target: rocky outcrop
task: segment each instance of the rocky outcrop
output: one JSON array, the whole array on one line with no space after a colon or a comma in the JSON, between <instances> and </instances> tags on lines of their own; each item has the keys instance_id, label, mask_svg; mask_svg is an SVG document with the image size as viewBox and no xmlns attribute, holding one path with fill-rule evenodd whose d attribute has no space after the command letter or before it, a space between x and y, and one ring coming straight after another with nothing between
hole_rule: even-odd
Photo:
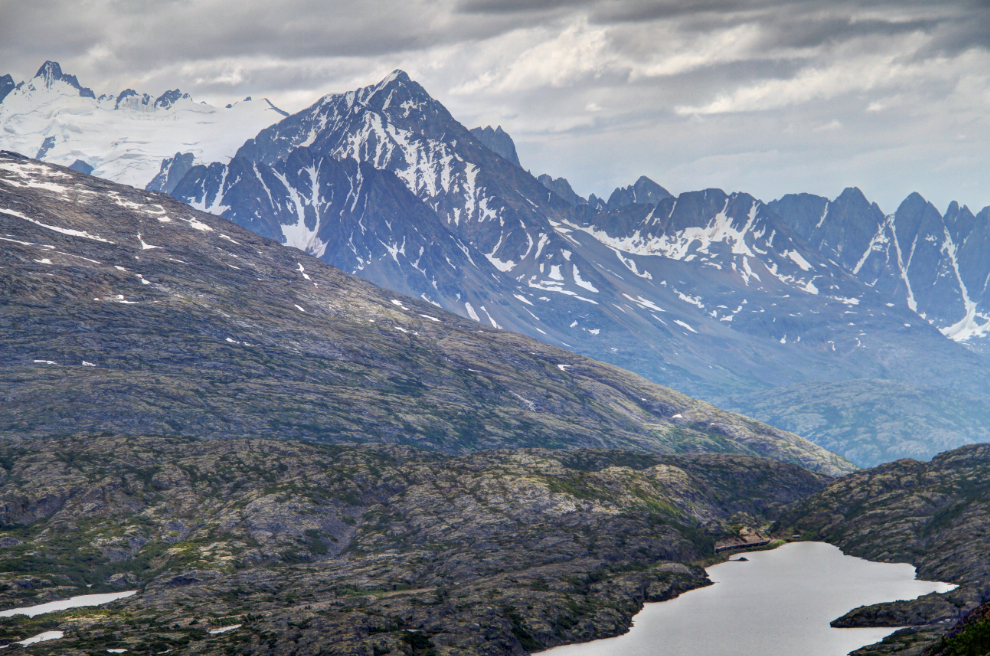
<instances>
[{"instance_id":1,"label":"rocky outcrop","mask_svg":"<svg viewBox=\"0 0 990 656\"><path fill-rule=\"evenodd\" d=\"M471 133L479 142L508 161L514 164L518 167L522 168L513 139L499 126L493 130L490 125L483 128L478 127L471 129Z\"/></svg>"}]
</instances>

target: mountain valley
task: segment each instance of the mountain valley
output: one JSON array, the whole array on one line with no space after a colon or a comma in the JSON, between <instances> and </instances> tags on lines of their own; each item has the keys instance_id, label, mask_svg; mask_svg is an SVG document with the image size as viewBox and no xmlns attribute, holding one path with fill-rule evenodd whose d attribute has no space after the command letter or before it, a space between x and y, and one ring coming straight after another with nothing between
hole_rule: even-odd
<instances>
[{"instance_id":1,"label":"mountain valley","mask_svg":"<svg viewBox=\"0 0 990 656\"><path fill-rule=\"evenodd\" d=\"M138 654L175 650L184 654L521 654L564 643L622 633L644 601L659 601L710 583L697 563L709 558L714 542L775 518L784 505L822 489L828 478L799 467L752 456L709 454L669 456L613 451L490 451L452 458L397 445L333 446L266 440L201 440L100 436L27 440L0 438L4 506L0 556L0 605L20 606L81 593L140 588L140 594L107 606L44 616L0 619L0 639L19 640L44 630L62 630L64 638L32 647L33 653L75 655L122 648Z\"/></svg>"},{"instance_id":2,"label":"mountain valley","mask_svg":"<svg viewBox=\"0 0 990 656\"><path fill-rule=\"evenodd\" d=\"M608 364L436 307L459 302L506 313L497 295L510 285L536 309L536 294L477 249L477 235L456 233L392 171L350 158L331 157L315 142L265 163L242 153L225 165L192 166L173 191L219 189L238 206L233 220L200 211L160 192L144 191L11 153L0 153L0 276L3 422L0 427L0 605L8 609L87 593L138 590L110 606L0 619L0 640L9 644L51 630L62 637L30 647L39 654L145 653L232 654L520 654L623 633L644 602L665 600L706 584L716 543L760 531L775 539L822 539L871 560L914 563L922 576L957 583L953 593L857 609L834 621L837 626L910 626L860 654L955 654L953 645L982 640L990 582L982 553L988 448L965 446L925 462L903 460L865 470L801 437L717 408ZM655 204L623 204L622 195L659 194L646 180L618 192L616 209L554 199L545 220L570 256L544 261L544 277L594 296L610 288L685 346L682 363L759 344L783 328L795 343L862 340L863 328L879 333L877 361L802 356L772 361L777 346L724 367L725 390L787 368L834 373L838 361L852 380L777 388L789 421L810 421L804 407L826 416L856 410L834 424L872 445L869 421L895 423L913 412L920 430L933 432L917 449L954 447L952 430L975 435L982 417L955 409L968 397L917 396L928 378L952 375L976 387L981 357L925 323L896 341L890 336L907 311L808 244L771 207L749 196L712 190L658 199ZM390 291L328 265L326 253L350 253L346 266L365 267L406 293ZM881 375L926 349L936 354L896 381L854 379L858 366ZM361 232L391 232L414 248L349 249ZM305 228L326 247L321 257L281 245ZM405 266L412 251L419 267L445 273L426 285ZM717 279L721 285L697 300L684 291ZM714 213L716 232L697 232L695 217ZM318 208L292 196L308 181ZM604 306L556 290L544 290L585 306ZM348 231L319 230L329 215ZM204 195L191 202L215 209L218 196ZM765 312L731 312L753 302ZM611 256L623 267L600 267Z\"/></svg>"}]
</instances>

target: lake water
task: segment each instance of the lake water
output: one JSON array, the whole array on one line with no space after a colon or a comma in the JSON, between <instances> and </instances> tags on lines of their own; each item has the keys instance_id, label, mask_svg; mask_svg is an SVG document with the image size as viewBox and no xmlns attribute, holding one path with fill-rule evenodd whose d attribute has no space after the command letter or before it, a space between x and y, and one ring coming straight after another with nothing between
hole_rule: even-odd
<instances>
[{"instance_id":1,"label":"lake water","mask_svg":"<svg viewBox=\"0 0 990 656\"><path fill-rule=\"evenodd\" d=\"M911 599L933 592L945 592L955 588L950 584L915 580L915 568L906 564L875 563L841 554L840 549L824 543L802 542L785 545L775 550L744 553L749 562L730 561L706 569L715 585L685 593L671 601L647 604L634 619L632 630L623 636L546 650L545 656L781 656L843 656L856 649L879 641L897 629L885 628L833 629L828 623L856 607L888 601Z\"/></svg>"}]
</instances>

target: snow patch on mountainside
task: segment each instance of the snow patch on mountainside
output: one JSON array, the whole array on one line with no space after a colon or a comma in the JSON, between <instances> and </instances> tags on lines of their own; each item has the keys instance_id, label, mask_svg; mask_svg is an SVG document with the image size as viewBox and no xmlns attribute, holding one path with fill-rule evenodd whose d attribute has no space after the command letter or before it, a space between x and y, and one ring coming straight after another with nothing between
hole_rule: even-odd
<instances>
[{"instance_id":1,"label":"snow patch on mountainside","mask_svg":"<svg viewBox=\"0 0 990 656\"><path fill-rule=\"evenodd\" d=\"M961 342L976 338L981 338L990 334L990 317L977 312L977 303L970 298L970 294L961 276L957 254L957 246L952 239L948 229L944 229L945 240L942 245L941 250L948 255L954 273L960 289L965 310L965 315L960 321L952 325L939 329L943 334L951 339ZM977 321L978 318L985 320L982 324Z\"/></svg>"},{"instance_id":2,"label":"snow patch on mountainside","mask_svg":"<svg viewBox=\"0 0 990 656\"><path fill-rule=\"evenodd\" d=\"M29 222L52 231L71 236L81 237L87 239L107 243L114 243L97 235L93 235L86 231L82 231L64 228L48 224L36 219L30 217L20 212L7 208L0 208L0 212L11 215Z\"/></svg>"},{"instance_id":3,"label":"snow patch on mountainside","mask_svg":"<svg viewBox=\"0 0 990 656\"><path fill-rule=\"evenodd\" d=\"M746 242L746 236L751 233L752 226L756 220L756 207L755 203L746 223L740 229L733 226L734 220L725 213L729 202L727 198L724 209L718 213L703 227L690 227L677 231L659 234L646 234L640 229L627 236L612 237L605 231L592 226L583 226L568 222L565 224L570 228L583 231L614 250L636 255L659 255L673 260L688 261L695 253L709 255L712 244L723 243L730 245L732 254L756 257Z\"/></svg>"}]
</instances>

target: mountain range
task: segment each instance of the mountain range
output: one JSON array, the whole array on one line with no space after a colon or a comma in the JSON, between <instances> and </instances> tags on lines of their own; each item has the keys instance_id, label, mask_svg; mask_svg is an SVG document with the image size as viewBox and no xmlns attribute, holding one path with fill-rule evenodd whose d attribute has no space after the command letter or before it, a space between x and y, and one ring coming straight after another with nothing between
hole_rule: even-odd
<instances>
[{"instance_id":1,"label":"mountain range","mask_svg":"<svg viewBox=\"0 0 990 656\"><path fill-rule=\"evenodd\" d=\"M807 194L789 195L771 203L771 207L806 241L895 304L907 307L951 339L980 352L985 352L990 328L990 234L990 206L974 214L968 207L952 202L943 215L917 192L909 195L892 215L885 215L875 203L870 203L857 188L846 189L835 201Z\"/></svg>"},{"instance_id":2,"label":"mountain range","mask_svg":"<svg viewBox=\"0 0 990 656\"><path fill-rule=\"evenodd\" d=\"M990 438L990 412L985 410L990 380L980 346L985 322L979 307L987 272L978 245L988 214L952 206L945 218L914 194L889 218L854 189L833 201L801 194L766 203L749 195L712 189L674 195L645 176L603 199L578 196L563 177L534 176L522 168L512 139L501 127L467 129L404 72L396 71L380 82L358 90L325 96L308 108L247 136L236 151L210 162L199 152L181 150L157 163L158 180L147 185L375 283L487 325L514 331L636 372L653 381L799 433L863 466L907 456L926 458L945 449ZM910 258L897 254L911 243Z\"/></svg>"},{"instance_id":3,"label":"mountain range","mask_svg":"<svg viewBox=\"0 0 990 656\"><path fill-rule=\"evenodd\" d=\"M711 190L674 195L647 178L613 192L607 201L576 196L565 179L532 176L515 164L503 130L466 129L420 86L399 70L379 83L353 92L327 95L313 106L266 129L240 149L232 162L192 169L172 192L177 198L312 253L345 270L483 322L520 332L641 373L655 381L798 431L863 465L904 456L930 457L935 452L989 436L986 413L969 409L990 384L982 357L945 336L908 305L866 281L800 233L780 200L768 205L748 195ZM330 162L363 162L398 179L411 194L340 196L379 181L358 171L335 185L313 176L335 166ZM823 391L837 386L878 407L899 407L921 398L910 415L870 414L859 407L821 408ZM776 404L782 386L788 390L788 406Z\"/></svg>"}]
</instances>

